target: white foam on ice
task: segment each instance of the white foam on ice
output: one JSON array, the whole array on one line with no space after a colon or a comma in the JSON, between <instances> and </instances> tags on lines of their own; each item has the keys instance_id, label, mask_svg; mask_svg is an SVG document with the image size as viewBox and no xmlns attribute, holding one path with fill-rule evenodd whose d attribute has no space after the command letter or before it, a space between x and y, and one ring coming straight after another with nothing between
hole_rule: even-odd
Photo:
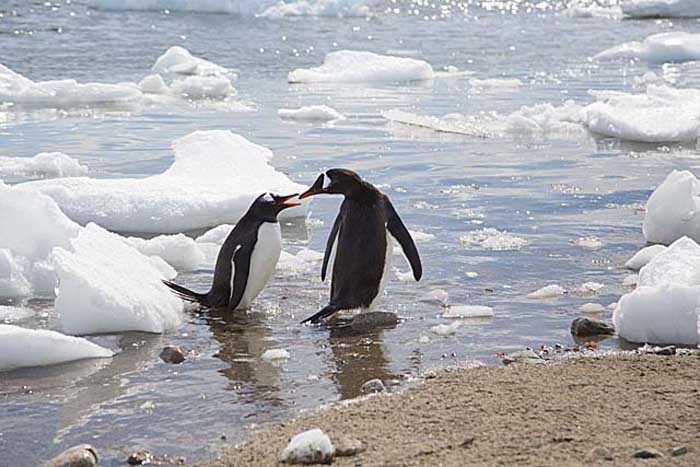
<instances>
[{"instance_id":1,"label":"white foam on ice","mask_svg":"<svg viewBox=\"0 0 700 467\"><path fill-rule=\"evenodd\" d=\"M0 157L0 179L23 177L57 178L86 175L88 171L87 167L79 163L80 162L63 153L57 152L40 153L32 157Z\"/></svg>"},{"instance_id":2,"label":"white foam on ice","mask_svg":"<svg viewBox=\"0 0 700 467\"><path fill-rule=\"evenodd\" d=\"M341 50L332 52L327 54L322 65L315 68L304 69L300 68L289 73L287 80L291 83L340 82L390 82L394 83L429 80L433 79L433 70L430 64L424 61L410 58L381 55L370 52L362 51Z\"/></svg>"},{"instance_id":3,"label":"white foam on ice","mask_svg":"<svg viewBox=\"0 0 700 467\"><path fill-rule=\"evenodd\" d=\"M283 451L281 459L283 463L290 464L305 464L330 463L335 452L335 449L329 437L320 429L316 428L300 433L292 437L290 441Z\"/></svg>"},{"instance_id":4,"label":"white foam on ice","mask_svg":"<svg viewBox=\"0 0 700 467\"><path fill-rule=\"evenodd\" d=\"M371 16L371 7L379 2L376 0L295 0L293 1L280 1L276 4L266 9L259 14L260 17L279 19L285 17L309 16L328 17L367 17Z\"/></svg>"},{"instance_id":5,"label":"white foam on ice","mask_svg":"<svg viewBox=\"0 0 700 467\"><path fill-rule=\"evenodd\" d=\"M305 106L298 109L278 109L278 117L285 119L305 121L329 121L346 119L345 117L333 108L325 105L314 105L310 106Z\"/></svg>"},{"instance_id":6,"label":"white foam on ice","mask_svg":"<svg viewBox=\"0 0 700 467\"><path fill-rule=\"evenodd\" d=\"M653 192L646 204L646 212L643 223L643 233L646 240L651 243L669 244L682 237L687 236L700 242L700 182L690 171L678 171L674 170L666 178Z\"/></svg>"},{"instance_id":7,"label":"white foam on ice","mask_svg":"<svg viewBox=\"0 0 700 467\"><path fill-rule=\"evenodd\" d=\"M452 305L442 315L443 318L483 318L494 317L495 315L493 308L487 306L467 305Z\"/></svg>"},{"instance_id":8,"label":"white foam on ice","mask_svg":"<svg viewBox=\"0 0 700 467\"><path fill-rule=\"evenodd\" d=\"M162 279L172 279L176 273L172 268L167 276L146 257L130 246L119 236L109 232L94 224L88 224L71 242L71 249L55 248L52 255L60 285L55 303L55 308L60 318L60 324L63 331L70 334L85 334L136 331L159 333L175 329L181 322L182 302L162 283Z\"/></svg>"},{"instance_id":9,"label":"white foam on ice","mask_svg":"<svg viewBox=\"0 0 700 467\"><path fill-rule=\"evenodd\" d=\"M197 269L205 261L205 255L200 245L191 238L181 233L173 235L161 235L151 239L145 239L137 237L130 237L126 239L127 243L146 256L157 256L161 258L177 271L188 271Z\"/></svg>"},{"instance_id":10,"label":"white foam on ice","mask_svg":"<svg viewBox=\"0 0 700 467\"><path fill-rule=\"evenodd\" d=\"M290 354L287 350L283 349L267 349L261 356L262 359L267 361L282 360L286 360L290 358Z\"/></svg>"},{"instance_id":11,"label":"white foam on ice","mask_svg":"<svg viewBox=\"0 0 700 467\"><path fill-rule=\"evenodd\" d=\"M527 246L527 240L493 228L485 228L478 230L472 231L460 237L460 242L465 246L478 246L484 249L491 250L516 250L521 249Z\"/></svg>"},{"instance_id":12,"label":"white foam on ice","mask_svg":"<svg viewBox=\"0 0 700 467\"><path fill-rule=\"evenodd\" d=\"M622 0L622 12L628 16L638 18L665 18L700 17L700 4L695 0Z\"/></svg>"},{"instance_id":13,"label":"white foam on ice","mask_svg":"<svg viewBox=\"0 0 700 467\"><path fill-rule=\"evenodd\" d=\"M637 288L621 298L613 314L613 321L619 335L627 340L640 343L697 345L700 341L700 334L698 318L700 295L700 246L691 239L684 237L677 240L663 252L654 257L648 264L641 269Z\"/></svg>"},{"instance_id":14,"label":"white foam on ice","mask_svg":"<svg viewBox=\"0 0 700 467\"><path fill-rule=\"evenodd\" d=\"M81 177L30 182L17 185L18 189L42 193L52 197L70 218L82 224L95 222L112 231L147 233L174 233L205 228L226 223L235 223L247 210L251 202L264 191L285 194L300 192L306 187L296 183L270 165L273 155L271 151L229 131L197 131L174 141L173 148L175 159L171 167L161 174L144 178L100 179ZM305 217L306 207L301 206L283 211L280 218Z\"/></svg>"},{"instance_id":15,"label":"white foam on ice","mask_svg":"<svg viewBox=\"0 0 700 467\"><path fill-rule=\"evenodd\" d=\"M557 298L567 293L566 289L557 284L550 284L539 289L527 295L528 298L539 299Z\"/></svg>"},{"instance_id":16,"label":"white foam on ice","mask_svg":"<svg viewBox=\"0 0 700 467\"><path fill-rule=\"evenodd\" d=\"M0 324L0 372L20 368L50 365L66 362L91 358L111 358L114 354L109 350L82 338L67 336L54 331L46 330L33 330L11 325Z\"/></svg>"},{"instance_id":17,"label":"white foam on ice","mask_svg":"<svg viewBox=\"0 0 700 467\"><path fill-rule=\"evenodd\" d=\"M641 60L651 63L682 62L700 59L700 34L693 34L681 31L675 31L656 34L649 36L642 41L632 41L605 50L594 56L594 60L614 60L619 59L634 60Z\"/></svg>"},{"instance_id":18,"label":"white foam on ice","mask_svg":"<svg viewBox=\"0 0 700 467\"><path fill-rule=\"evenodd\" d=\"M666 250L667 247L664 245L653 245L643 248L636 253L625 263L625 267L629 269L637 271L647 264L656 256Z\"/></svg>"}]
</instances>

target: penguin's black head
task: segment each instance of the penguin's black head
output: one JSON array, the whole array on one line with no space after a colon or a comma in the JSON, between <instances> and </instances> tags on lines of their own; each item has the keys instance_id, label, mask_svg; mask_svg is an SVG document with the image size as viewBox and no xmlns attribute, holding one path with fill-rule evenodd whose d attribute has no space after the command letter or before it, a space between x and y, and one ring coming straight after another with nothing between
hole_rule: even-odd
<instances>
[{"instance_id":1,"label":"penguin's black head","mask_svg":"<svg viewBox=\"0 0 700 467\"><path fill-rule=\"evenodd\" d=\"M347 169L339 169L331 169L321 174L310 188L299 196L300 200L318 194L342 194L346 196L351 196L356 192L363 190L366 184L357 173Z\"/></svg>"},{"instance_id":2,"label":"penguin's black head","mask_svg":"<svg viewBox=\"0 0 700 467\"><path fill-rule=\"evenodd\" d=\"M285 196L280 196L269 193L264 193L255 200L251 206L250 211L257 217L261 219L265 222L277 222L277 215L285 209L301 205L298 203L293 203L287 202L291 199L297 197L297 194L293 194Z\"/></svg>"}]
</instances>

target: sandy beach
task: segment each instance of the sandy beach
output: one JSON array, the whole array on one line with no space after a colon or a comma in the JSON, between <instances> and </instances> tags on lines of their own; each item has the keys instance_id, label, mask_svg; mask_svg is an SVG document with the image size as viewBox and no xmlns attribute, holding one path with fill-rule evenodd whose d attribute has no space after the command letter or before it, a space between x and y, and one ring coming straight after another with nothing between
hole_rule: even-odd
<instances>
[{"instance_id":1,"label":"sandy beach","mask_svg":"<svg viewBox=\"0 0 700 467\"><path fill-rule=\"evenodd\" d=\"M516 465L520 466L631 465L698 465L700 448L700 379L700 354L669 357L621 354L614 356L569 359L544 365L491 366L442 372L420 384L394 395L382 394L348 405L335 405L253 435L248 442L223 452L221 458L206 467L263 466L279 465L281 454L291 436L312 428L320 428L334 440L344 436L362 441L367 450L352 457L335 457L333 466L427 466ZM634 457L640 449L656 450L662 457L646 459ZM673 456L673 448L687 448L687 453Z\"/></svg>"}]
</instances>

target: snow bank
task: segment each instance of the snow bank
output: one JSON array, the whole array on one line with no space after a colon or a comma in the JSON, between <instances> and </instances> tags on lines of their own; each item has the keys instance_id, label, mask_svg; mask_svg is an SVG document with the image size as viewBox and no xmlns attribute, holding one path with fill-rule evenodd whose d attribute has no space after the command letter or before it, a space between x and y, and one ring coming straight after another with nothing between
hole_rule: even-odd
<instances>
[{"instance_id":1,"label":"snow bank","mask_svg":"<svg viewBox=\"0 0 700 467\"><path fill-rule=\"evenodd\" d=\"M84 334L135 331L159 333L174 329L181 321L182 303L160 280L173 278L176 274L172 269L165 277L162 270L154 266L150 260L126 244L120 236L111 233L94 224L88 224L71 243L71 250L55 248L52 255L60 285L54 306L60 317L60 324L63 331L70 334Z\"/></svg>"},{"instance_id":2,"label":"snow bank","mask_svg":"<svg viewBox=\"0 0 700 467\"><path fill-rule=\"evenodd\" d=\"M285 175L275 170L269 163L274 158L271 151L231 132L230 131L198 131L173 141L175 159L171 167L161 174L145 178L97 179L81 177L30 182L17 185L20 189L42 193L52 197L70 218L82 224L95 222L112 231L148 233L175 233L204 228L226 223L235 223L245 212L256 196L267 191L282 194L299 193L306 187L293 182ZM298 207L283 211L281 218L306 216L306 207Z\"/></svg>"},{"instance_id":3,"label":"snow bank","mask_svg":"<svg viewBox=\"0 0 700 467\"><path fill-rule=\"evenodd\" d=\"M486 228L470 232L460 237L461 243L466 246L472 245L476 245L488 250L517 250L527 246L527 240L507 233L499 231L493 228Z\"/></svg>"},{"instance_id":4,"label":"snow bank","mask_svg":"<svg viewBox=\"0 0 700 467\"><path fill-rule=\"evenodd\" d=\"M641 269L637 288L632 292L623 296L613 314L613 322L620 336L630 341L639 343L696 345L700 343L698 305L700 298L700 246L689 238L683 237L674 242L669 248L655 257Z\"/></svg>"},{"instance_id":5,"label":"snow bank","mask_svg":"<svg viewBox=\"0 0 700 467\"><path fill-rule=\"evenodd\" d=\"M342 50L328 53L325 58L323 64L319 67L307 69L297 69L289 73L288 78L289 83L340 82L404 82L429 80L433 79L433 69L430 64L424 61L415 59L382 55L363 51Z\"/></svg>"},{"instance_id":6,"label":"snow bank","mask_svg":"<svg viewBox=\"0 0 700 467\"><path fill-rule=\"evenodd\" d=\"M50 330L32 330L10 325L0 324L0 371L5 371L20 368L49 365L90 358L108 358L114 356L111 351L82 338L70 337Z\"/></svg>"},{"instance_id":7,"label":"snow bank","mask_svg":"<svg viewBox=\"0 0 700 467\"><path fill-rule=\"evenodd\" d=\"M264 10L259 16L269 18L273 18L277 19L285 17L302 16L337 17L366 17L371 16L371 6L377 4L379 0L298 0L284 2L280 1L275 5Z\"/></svg>"},{"instance_id":8,"label":"snow bank","mask_svg":"<svg viewBox=\"0 0 700 467\"><path fill-rule=\"evenodd\" d=\"M305 106L298 109L279 109L278 112L279 117L286 119L309 121L322 121L341 120L345 118L344 116L331 107L324 105L315 105L311 106Z\"/></svg>"},{"instance_id":9,"label":"snow bank","mask_svg":"<svg viewBox=\"0 0 700 467\"><path fill-rule=\"evenodd\" d=\"M185 48L178 46L172 46L165 53L158 58L150 70L154 73L168 75L168 74L183 75L212 76L218 76L235 77L235 73L224 67L201 58L195 57Z\"/></svg>"},{"instance_id":10,"label":"snow bank","mask_svg":"<svg viewBox=\"0 0 700 467\"><path fill-rule=\"evenodd\" d=\"M640 60L652 63L679 62L691 61L700 59L700 34L692 34L685 32L679 31L655 34L648 37L641 42L635 41L625 43L605 50L594 56L594 60L614 60L618 59L633 60Z\"/></svg>"},{"instance_id":11,"label":"snow bank","mask_svg":"<svg viewBox=\"0 0 700 467\"><path fill-rule=\"evenodd\" d=\"M56 178L86 175L88 171L87 167L81 164L76 160L65 154L58 152L47 152L38 154L32 157L0 157L0 178L21 177L31 177Z\"/></svg>"},{"instance_id":12,"label":"snow bank","mask_svg":"<svg viewBox=\"0 0 700 467\"><path fill-rule=\"evenodd\" d=\"M669 244L683 236L687 236L700 242L700 181L691 173L687 171L677 171L673 170L667 177L654 191L647 202L646 213L643 223L643 233L647 242L654 243Z\"/></svg>"},{"instance_id":13,"label":"snow bank","mask_svg":"<svg viewBox=\"0 0 700 467\"><path fill-rule=\"evenodd\" d=\"M666 250L667 247L663 245L654 245L640 249L632 258L630 258L625 264L625 268L637 271L647 264L655 257L659 254Z\"/></svg>"},{"instance_id":14,"label":"snow bank","mask_svg":"<svg viewBox=\"0 0 700 467\"><path fill-rule=\"evenodd\" d=\"M639 18L661 18L684 17L700 17L700 3L695 0L623 0L622 5L622 12L627 16Z\"/></svg>"}]
</instances>

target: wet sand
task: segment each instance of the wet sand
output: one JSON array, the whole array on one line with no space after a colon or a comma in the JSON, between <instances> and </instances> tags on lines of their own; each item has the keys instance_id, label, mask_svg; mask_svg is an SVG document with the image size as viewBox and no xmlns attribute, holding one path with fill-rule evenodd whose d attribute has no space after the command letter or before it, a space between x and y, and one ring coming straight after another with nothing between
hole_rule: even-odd
<instances>
[{"instance_id":1,"label":"wet sand","mask_svg":"<svg viewBox=\"0 0 700 467\"><path fill-rule=\"evenodd\" d=\"M620 355L574 359L534 366L484 367L439 372L435 377L395 395L379 395L346 406L339 405L309 414L256 434L246 443L223 452L220 459L208 467L257 466L277 466L283 449L291 436L311 428L322 428L333 440L342 435L358 439L366 445L366 451L352 457L334 458L333 465L341 466L534 466L621 465L700 466L700 354L680 356ZM655 449L664 456L656 459L638 459L633 456L638 449ZM672 449L681 445L689 450L685 455L671 456Z\"/></svg>"}]
</instances>

